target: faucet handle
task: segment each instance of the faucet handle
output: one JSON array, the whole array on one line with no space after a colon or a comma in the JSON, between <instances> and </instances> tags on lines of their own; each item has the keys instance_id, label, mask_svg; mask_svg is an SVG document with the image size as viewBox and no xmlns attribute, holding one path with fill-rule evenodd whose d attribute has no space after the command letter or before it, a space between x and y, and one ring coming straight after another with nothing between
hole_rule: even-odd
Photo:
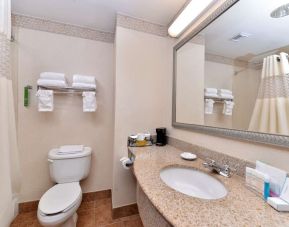
<instances>
[{"instance_id":1,"label":"faucet handle","mask_svg":"<svg viewBox=\"0 0 289 227\"><path fill-rule=\"evenodd\" d=\"M225 165L224 166L224 171L222 171L224 175L228 176L229 178L232 174L232 172L236 172L236 169L235 169L231 167L227 164Z\"/></svg>"},{"instance_id":2,"label":"faucet handle","mask_svg":"<svg viewBox=\"0 0 289 227\"><path fill-rule=\"evenodd\" d=\"M206 162L203 163L203 165L208 167L212 167L216 164L215 160L208 158L206 158Z\"/></svg>"}]
</instances>

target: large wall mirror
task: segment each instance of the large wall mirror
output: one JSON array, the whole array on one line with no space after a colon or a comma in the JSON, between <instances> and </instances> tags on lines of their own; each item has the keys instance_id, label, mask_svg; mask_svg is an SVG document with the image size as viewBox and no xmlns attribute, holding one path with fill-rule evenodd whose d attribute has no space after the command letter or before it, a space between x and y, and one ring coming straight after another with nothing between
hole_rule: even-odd
<instances>
[{"instance_id":1,"label":"large wall mirror","mask_svg":"<svg viewBox=\"0 0 289 227\"><path fill-rule=\"evenodd\" d=\"M174 75L173 110L173 126L187 129L196 130L223 136L229 136L243 139L289 147L289 65L288 61L289 47L289 0L240 0L238 1L231 1L209 18L188 36L174 47Z\"/></svg>"}]
</instances>

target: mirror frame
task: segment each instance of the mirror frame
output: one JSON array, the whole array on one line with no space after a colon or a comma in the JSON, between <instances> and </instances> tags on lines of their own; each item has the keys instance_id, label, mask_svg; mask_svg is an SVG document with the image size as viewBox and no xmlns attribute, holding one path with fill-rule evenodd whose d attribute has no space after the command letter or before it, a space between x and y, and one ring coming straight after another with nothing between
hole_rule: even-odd
<instances>
[{"instance_id":1,"label":"mirror frame","mask_svg":"<svg viewBox=\"0 0 289 227\"><path fill-rule=\"evenodd\" d=\"M177 50L198 34L205 28L239 1L240 0L227 0L216 10L203 21L192 31L173 47L173 76L172 109L172 126L176 128L194 131L215 136L225 137L252 142L256 142L264 144L275 145L286 148L289 148L289 136L281 135L266 133L262 133L250 131L246 131L233 129L223 128L207 126L192 124L180 123L176 122L176 82L177 54Z\"/></svg>"}]
</instances>

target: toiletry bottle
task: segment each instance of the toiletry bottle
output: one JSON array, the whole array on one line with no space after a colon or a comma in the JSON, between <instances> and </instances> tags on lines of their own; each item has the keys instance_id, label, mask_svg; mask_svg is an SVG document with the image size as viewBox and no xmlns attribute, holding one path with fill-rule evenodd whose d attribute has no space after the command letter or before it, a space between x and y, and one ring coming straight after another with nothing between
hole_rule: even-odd
<instances>
[{"instance_id":1,"label":"toiletry bottle","mask_svg":"<svg viewBox=\"0 0 289 227\"><path fill-rule=\"evenodd\" d=\"M264 191L263 196L265 201L267 201L268 197L270 197L270 178L268 177L267 176L264 180Z\"/></svg>"}]
</instances>

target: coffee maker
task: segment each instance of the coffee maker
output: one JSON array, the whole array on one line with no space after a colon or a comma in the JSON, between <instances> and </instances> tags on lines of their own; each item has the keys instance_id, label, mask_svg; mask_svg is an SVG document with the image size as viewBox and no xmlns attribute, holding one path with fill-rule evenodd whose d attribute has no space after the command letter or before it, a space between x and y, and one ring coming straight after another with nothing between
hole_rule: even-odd
<instances>
[{"instance_id":1,"label":"coffee maker","mask_svg":"<svg viewBox=\"0 0 289 227\"><path fill-rule=\"evenodd\" d=\"M167 144L166 128L160 127L162 128L156 128L157 138L156 145L159 146L163 146Z\"/></svg>"}]
</instances>

